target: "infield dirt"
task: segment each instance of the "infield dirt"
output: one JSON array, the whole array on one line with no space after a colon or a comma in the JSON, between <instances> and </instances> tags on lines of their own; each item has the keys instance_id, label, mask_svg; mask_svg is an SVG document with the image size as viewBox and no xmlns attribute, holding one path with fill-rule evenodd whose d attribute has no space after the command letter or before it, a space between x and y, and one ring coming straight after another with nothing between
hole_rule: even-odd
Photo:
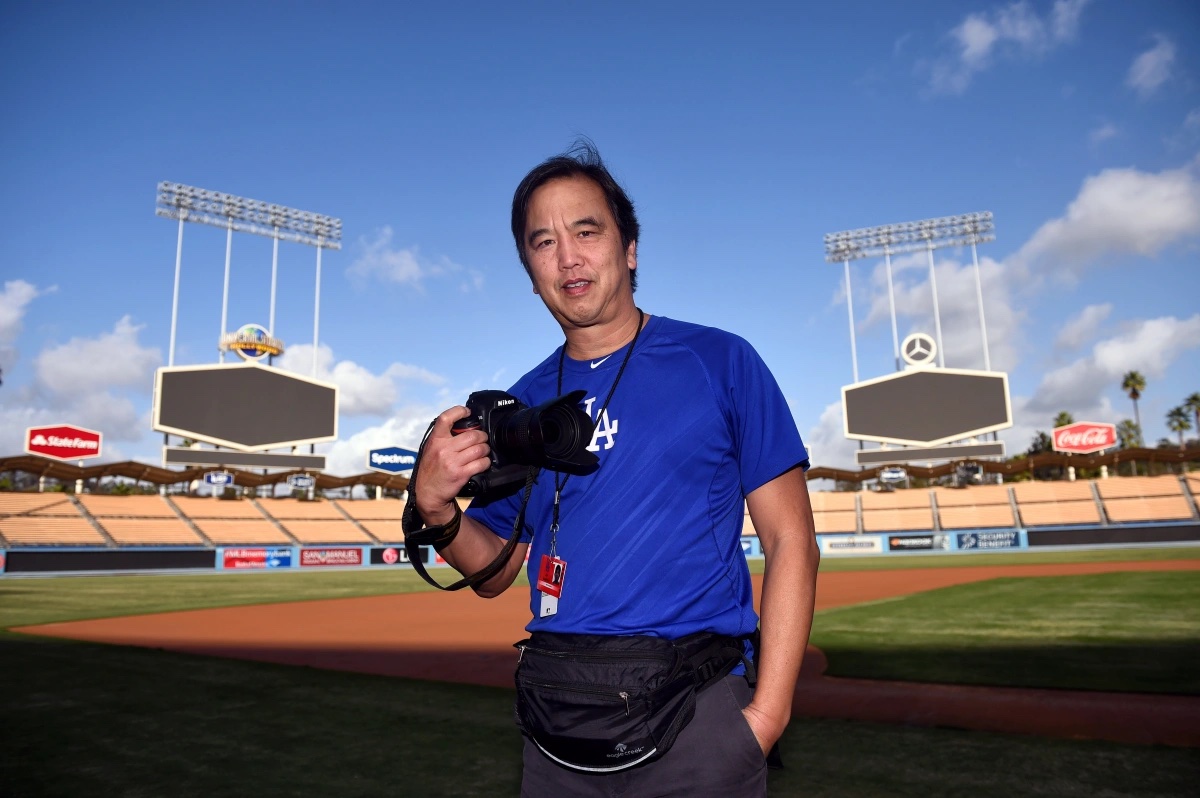
<instances>
[{"instance_id":1,"label":"infield dirt","mask_svg":"<svg viewBox=\"0 0 1200 798\"><path fill-rule=\"evenodd\" d=\"M527 591L514 589L493 600L481 600L469 592L412 594L285 603L167 613L21 627L14 632L400 677L511 687L516 654L512 644L526 636L524 626L530 616ZM1200 699L1190 697L933 685L823 677L824 656L810 647L794 705L797 715L906 723L1111 740L1116 742L1200 746ZM1129 571L1200 570L1200 560L1069 563L820 573L817 597L817 610L879 600L997 577L1037 577ZM756 596L762 577L755 576Z\"/></svg>"}]
</instances>

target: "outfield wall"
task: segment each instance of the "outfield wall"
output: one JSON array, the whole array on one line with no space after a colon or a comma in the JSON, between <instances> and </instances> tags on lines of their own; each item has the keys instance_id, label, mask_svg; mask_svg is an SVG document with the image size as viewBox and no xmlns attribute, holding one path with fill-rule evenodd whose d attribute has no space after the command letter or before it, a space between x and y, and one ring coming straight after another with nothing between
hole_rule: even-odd
<instances>
[{"instance_id":1,"label":"outfield wall","mask_svg":"<svg viewBox=\"0 0 1200 798\"><path fill-rule=\"evenodd\" d=\"M122 573L237 572L272 570L310 571L328 569L409 567L408 553L403 546L359 545L293 546L182 547L158 547L111 549L56 547L0 549L0 576ZM1016 528L859 534L818 534L818 543L822 556L903 556L1023 551L1063 547L1093 548L1200 543L1200 523L1185 522L1102 527ZM763 557L761 542L756 536L742 536L741 545L746 558ZM420 547L422 562L427 567L448 567L430 547Z\"/></svg>"}]
</instances>

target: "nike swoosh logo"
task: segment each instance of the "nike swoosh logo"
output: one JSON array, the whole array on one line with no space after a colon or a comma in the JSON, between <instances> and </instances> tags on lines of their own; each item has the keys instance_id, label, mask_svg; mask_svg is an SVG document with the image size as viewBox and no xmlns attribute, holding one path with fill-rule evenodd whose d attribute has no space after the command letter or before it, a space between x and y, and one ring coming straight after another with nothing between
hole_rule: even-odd
<instances>
[{"instance_id":1,"label":"nike swoosh logo","mask_svg":"<svg viewBox=\"0 0 1200 798\"><path fill-rule=\"evenodd\" d=\"M593 369L597 368L613 355L610 355L597 361L592 361L590 364L590 368Z\"/></svg>"}]
</instances>

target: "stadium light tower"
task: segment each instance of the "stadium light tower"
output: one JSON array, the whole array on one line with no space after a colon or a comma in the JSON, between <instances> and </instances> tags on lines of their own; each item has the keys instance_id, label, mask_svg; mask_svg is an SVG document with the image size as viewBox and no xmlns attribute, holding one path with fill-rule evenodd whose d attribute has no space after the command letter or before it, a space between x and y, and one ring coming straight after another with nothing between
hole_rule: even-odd
<instances>
[{"instance_id":1,"label":"stadium light tower","mask_svg":"<svg viewBox=\"0 0 1200 798\"><path fill-rule=\"evenodd\" d=\"M895 364L898 372L901 367L891 263L891 255L926 250L928 257L939 365L945 367L933 253L934 249L970 244L972 248L977 295L986 371L991 371L982 296L981 280L976 244L994 240L994 226L992 212L975 213L831 233L824 236L826 260L832 263L841 262L844 266L848 306L850 313L850 328L854 381L858 383L858 375L849 265L850 260L884 256L886 267Z\"/></svg>"},{"instance_id":2,"label":"stadium light tower","mask_svg":"<svg viewBox=\"0 0 1200 798\"><path fill-rule=\"evenodd\" d=\"M196 222L224 228L227 232L223 298L220 335L226 334L232 233L236 231L271 237L274 241L270 298L269 331L274 336L279 240L315 246L317 250L314 307L313 357L312 373L315 377L317 369L322 251L326 249L341 250L342 224L340 219L252 199L165 181L157 186L156 215L179 221L168 366L174 365L184 222Z\"/></svg>"}]
</instances>

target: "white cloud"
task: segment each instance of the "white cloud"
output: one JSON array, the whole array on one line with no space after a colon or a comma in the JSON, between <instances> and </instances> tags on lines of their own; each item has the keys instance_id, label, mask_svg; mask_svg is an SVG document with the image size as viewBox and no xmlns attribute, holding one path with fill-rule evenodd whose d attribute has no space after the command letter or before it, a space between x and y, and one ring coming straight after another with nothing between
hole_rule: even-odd
<instances>
[{"instance_id":1,"label":"white cloud","mask_svg":"<svg viewBox=\"0 0 1200 798\"><path fill-rule=\"evenodd\" d=\"M440 376L419 367L399 363L393 364L382 374L375 374L366 368L350 360L335 361L331 347L322 345L317 352L317 378L334 383L339 387L339 412L348 416L363 415L381 416L390 413L399 395L397 384L416 382L431 385L442 385L445 380ZM303 344L288 348L278 362L280 368L307 376L312 375L313 349L311 345Z\"/></svg>"},{"instance_id":2,"label":"white cloud","mask_svg":"<svg viewBox=\"0 0 1200 798\"><path fill-rule=\"evenodd\" d=\"M1085 266L1106 256L1128 254L1151 257L1173 244L1200 234L1200 160L1180 168L1149 173L1130 168L1110 169L1087 179L1063 216L1043 224L1009 261L1023 267L1042 260L1056 269L1076 274Z\"/></svg>"},{"instance_id":3,"label":"white cloud","mask_svg":"<svg viewBox=\"0 0 1200 798\"><path fill-rule=\"evenodd\" d=\"M373 449L394 446L416 450L429 424L441 410L428 407L413 405L401 409L383 424L365 429L348 438L329 444L325 450L327 458L326 472L337 475L349 475L362 473L367 470L366 463L367 453Z\"/></svg>"},{"instance_id":4,"label":"white cloud","mask_svg":"<svg viewBox=\"0 0 1200 798\"><path fill-rule=\"evenodd\" d=\"M0 294L0 369L8 368L15 364L19 354L13 345L21 333L23 320L27 306L37 297L47 291L41 291L35 286L23 280L6 281Z\"/></svg>"},{"instance_id":5,"label":"white cloud","mask_svg":"<svg viewBox=\"0 0 1200 798\"><path fill-rule=\"evenodd\" d=\"M840 400L826 406L817 423L803 437L805 444L809 447L812 466L848 469L858 469L854 454L858 450L859 442L845 438L842 405Z\"/></svg>"},{"instance_id":6,"label":"white cloud","mask_svg":"<svg viewBox=\"0 0 1200 798\"><path fill-rule=\"evenodd\" d=\"M1164 83L1171 77L1171 73L1176 54L1175 46L1167 37L1160 34L1155 37L1156 42L1151 48L1137 56L1130 68L1126 78L1126 84L1133 89L1143 98L1149 97Z\"/></svg>"},{"instance_id":7,"label":"white cloud","mask_svg":"<svg viewBox=\"0 0 1200 798\"><path fill-rule=\"evenodd\" d=\"M1200 107L1192 110L1187 114L1183 123L1183 128L1188 131L1193 132L1200 132Z\"/></svg>"},{"instance_id":8,"label":"white cloud","mask_svg":"<svg viewBox=\"0 0 1200 798\"><path fill-rule=\"evenodd\" d=\"M1113 138L1114 138L1120 133L1114 124L1109 123L1105 123L1089 132L1089 140L1091 144L1096 145Z\"/></svg>"},{"instance_id":9,"label":"white cloud","mask_svg":"<svg viewBox=\"0 0 1200 798\"><path fill-rule=\"evenodd\" d=\"M983 368L985 364L974 269L972 264L962 264L948 258L937 258L935 262L939 314L942 327L945 363L949 368ZM1019 329L1027 315L1012 298L1013 279L1002 265L984 256L980 261L980 272L990 364L993 370L1007 371L1016 365ZM911 332L925 332L933 336L936 329L933 311L933 298L925 252L893 259L893 278L899 338ZM868 315L860 325L864 329L889 320L890 310L887 293L886 268L881 262L872 273Z\"/></svg>"},{"instance_id":10,"label":"white cloud","mask_svg":"<svg viewBox=\"0 0 1200 798\"><path fill-rule=\"evenodd\" d=\"M1095 336L1104 320L1108 318L1113 308L1111 303L1087 306L1077 315L1066 322L1057 336L1055 346L1061 349L1076 349L1085 344Z\"/></svg>"},{"instance_id":11,"label":"white cloud","mask_svg":"<svg viewBox=\"0 0 1200 798\"><path fill-rule=\"evenodd\" d=\"M421 256L418 247L400 248L393 247L393 230L389 225L377 230L373 239L360 238L358 245L362 253L347 269L348 276L357 281L377 280L383 282L411 286L420 290L426 280L433 277L454 278L459 281L459 289L463 291L481 290L484 282L482 272L464 267L444 256L436 261Z\"/></svg>"},{"instance_id":12,"label":"white cloud","mask_svg":"<svg viewBox=\"0 0 1200 798\"><path fill-rule=\"evenodd\" d=\"M990 67L998 56L1025 58L1041 56L1059 44L1073 40L1077 34L1082 10L1090 0L1056 0L1050 14L1043 18L1025 2L1016 2L990 12L971 13L949 33L955 52L928 65L931 91L940 94L961 94L966 90L975 75Z\"/></svg>"},{"instance_id":13,"label":"white cloud","mask_svg":"<svg viewBox=\"0 0 1200 798\"><path fill-rule=\"evenodd\" d=\"M112 387L138 386L148 390L151 384L151 376L161 361L161 351L155 347L143 347L138 341L138 335L145 325L134 325L127 314L117 322L112 332L102 334L95 338L73 338L66 343L43 350L34 361L37 383L53 393L64 395L82 395Z\"/></svg>"},{"instance_id":14,"label":"white cloud","mask_svg":"<svg viewBox=\"0 0 1200 798\"><path fill-rule=\"evenodd\" d=\"M1084 411L1096 408L1103 393L1119 384L1122 375L1131 370L1138 370L1149 379L1162 377L1170 366L1184 353L1200 347L1200 313L1187 318L1165 317L1128 323L1120 334L1097 343L1090 354L1045 375L1028 404L1029 412L1050 415L1060 410L1067 410L1079 417Z\"/></svg>"}]
</instances>

